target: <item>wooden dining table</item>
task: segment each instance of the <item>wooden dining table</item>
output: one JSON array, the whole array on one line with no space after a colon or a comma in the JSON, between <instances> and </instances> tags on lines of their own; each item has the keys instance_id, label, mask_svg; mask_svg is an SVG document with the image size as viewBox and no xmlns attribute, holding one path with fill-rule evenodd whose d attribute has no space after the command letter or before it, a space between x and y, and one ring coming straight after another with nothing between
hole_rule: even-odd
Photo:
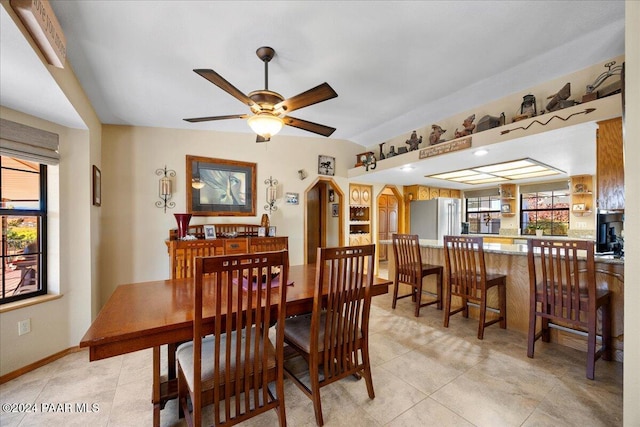
<instances>
[{"instance_id":1,"label":"wooden dining table","mask_svg":"<svg viewBox=\"0 0 640 427\"><path fill-rule=\"evenodd\" d=\"M160 426L160 411L167 401L177 397L177 381L175 377L175 368L171 367L167 380L162 382L160 375L160 346L192 340L193 336L193 302L194 278L182 278L119 285L110 297L80 342L80 347L89 347L90 362L149 348L153 348L153 375L152 402L154 406L154 426ZM289 281L292 285L287 286L286 315L291 316L312 312L316 275L316 264L307 264L289 267ZM392 281L375 276L371 296L386 294ZM213 307L213 294L203 291L204 305ZM204 323L213 324L213 313L205 308L203 311ZM208 286L205 278L204 287Z\"/></svg>"}]
</instances>

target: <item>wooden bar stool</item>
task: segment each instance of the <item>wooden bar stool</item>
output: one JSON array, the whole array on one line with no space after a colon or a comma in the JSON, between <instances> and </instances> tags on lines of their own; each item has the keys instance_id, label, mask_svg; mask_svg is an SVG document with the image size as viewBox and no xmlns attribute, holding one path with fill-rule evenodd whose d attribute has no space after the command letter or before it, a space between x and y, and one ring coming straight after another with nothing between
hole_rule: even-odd
<instances>
[{"instance_id":1,"label":"wooden bar stool","mask_svg":"<svg viewBox=\"0 0 640 427\"><path fill-rule=\"evenodd\" d=\"M594 244L588 241L567 241L532 239L528 241L528 258L530 285L530 315L527 356L533 359L535 342L539 338L546 342L550 341L550 326L570 332L587 335L587 363L586 374L587 378L593 380L595 372L595 362L600 356L604 360L611 360L611 315L610 310L612 293L606 289L597 289L595 277ZM602 346L596 351L597 320L599 308L602 315ZM541 317L541 330L536 333L536 319ZM581 257L584 252L586 258Z\"/></svg>"},{"instance_id":2,"label":"wooden bar stool","mask_svg":"<svg viewBox=\"0 0 640 427\"><path fill-rule=\"evenodd\" d=\"M485 266L482 237L444 236L444 247L447 295L445 301L444 327L448 327L450 316L462 311L464 317L468 317L468 303L475 303L479 305L480 312L479 316L478 339L483 339L484 328L495 323L499 322L502 329L506 329L506 276L501 274L487 274ZM487 304L487 291L497 286L499 302L498 312L500 317L486 322ZM462 306L451 311L451 296L459 296L462 300Z\"/></svg>"},{"instance_id":3,"label":"wooden bar stool","mask_svg":"<svg viewBox=\"0 0 640 427\"><path fill-rule=\"evenodd\" d=\"M395 310L397 300L411 296L416 305L415 308L415 316L418 317L420 308L429 305L436 304L438 309L442 310L442 285L443 267L439 265L435 265L422 263L421 255L419 245L419 239L417 235L399 234L393 234L392 237L395 260L395 266L394 289L392 307ZM423 278L433 274L437 275L436 284L436 290L435 299L428 300L425 304L421 303L423 289L422 284ZM398 296L399 283L404 283L411 286L411 291L409 294Z\"/></svg>"}]
</instances>

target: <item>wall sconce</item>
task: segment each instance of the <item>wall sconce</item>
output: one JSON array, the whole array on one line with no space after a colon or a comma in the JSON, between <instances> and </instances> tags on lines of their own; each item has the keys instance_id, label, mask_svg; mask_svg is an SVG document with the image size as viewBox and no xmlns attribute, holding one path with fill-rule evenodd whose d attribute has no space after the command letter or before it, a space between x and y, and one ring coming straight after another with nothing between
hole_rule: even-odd
<instances>
[{"instance_id":1,"label":"wall sconce","mask_svg":"<svg viewBox=\"0 0 640 427\"><path fill-rule=\"evenodd\" d=\"M278 181L270 176L270 177L263 182L268 186L266 190L266 197L267 203L264 207L265 211L266 209L270 213L278 209L275 205L277 198L277 189Z\"/></svg>"},{"instance_id":2,"label":"wall sconce","mask_svg":"<svg viewBox=\"0 0 640 427\"><path fill-rule=\"evenodd\" d=\"M175 202L169 201L172 197L172 182L170 177L175 177L176 173L174 170L168 170L166 166L162 169L157 169L155 172L157 176L161 176L161 179L159 181L159 197L161 200L155 202L157 208L163 208L165 213L167 208L175 208Z\"/></svg>"}]
</instances>

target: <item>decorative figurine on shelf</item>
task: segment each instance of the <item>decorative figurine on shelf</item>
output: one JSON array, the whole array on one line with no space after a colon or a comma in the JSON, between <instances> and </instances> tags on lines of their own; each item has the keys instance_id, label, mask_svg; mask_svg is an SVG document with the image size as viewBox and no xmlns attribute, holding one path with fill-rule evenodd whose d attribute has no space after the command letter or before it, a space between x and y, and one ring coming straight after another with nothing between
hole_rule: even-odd
<instances>
[{"instance_id":1,"label":"decorative figurine on shelf","mask_svg":"<svg viewBox=\"0 0 640 427\"><path fill-rule=\"evenodd\" d=\"M423 137L421 136L418 138L416 131L414 130L411 135L409 139L404 142L409 145L409 151L413 151L418 150L419 146L419 144L423 142L422 141Z\"/></svg>"},{"instance_id":2,"label":"decorative figurine on shelf","mask_svg":"<svg viewBox=\"0 0 640 427\"><path fill-rule=\"evenodd\" d=\"M445 133L446 133L446 130L443 130L441 126L434 124L432 126L432 131L430 135L429 140L430 145L434 145L445 141L440 139L441 136Z\"/></svg>"},{"instance_id":3,"label":"decorative figurine on shelf","mask_svg":"<svg viewBox=\"0 0 640 427\"><path fill-rule=\"evenodd\" d=\"M380 153L379 156L379 160L381 160L385 159L385 156L383 152L383 147L385 143L384 141L383 143L379 143L379 149Z\"/></svg>"},{"instance_id":4,"label":"decorative figurine on shelf","mask_svg":"<svg viewBox=\"0 0 640 427\"><path fill-rule=\"evenodd\" d=\"M386 157L388 158L396 156L398 154L395 151L395 146L391 145L393 146L390 146L390 150L387 154Z\"/></svg>"},{"instance_id":5,"label":"decorative figurine on shelf","mask_svg":"<svg viewBox=\"0 0 640 427\"><path fill-rule=\"evenodd\" d=\"M476 126L473 122L475 119L475 114L474 114L470 116L469 116L463 121L463 125L464 129L460 132L456 127L455 134L455 138L457 138L465 136L472 134L472 133Z\"/></svg>"},{"instance_id":6,"label":"decorative figurine on shelf","mask_svg":"<svg viewBox=\"0 0 640 427\"><path fill-rule=\"evenodd\" d=\"M576 102L572 100L567 100L571 94L571 87L570 82L567 82L560 91L555 94L548 97L547 99L551 99L547 105L546 104L546 109L551 112L552 111L556 111L565 108L570 107L576 104Z\"/></svg>"},{"instance_id":7,"label":"decorative figurine on shelf","mask_svg":"<svg viewBox=\"0 0 640 427\"><path fill-rule=\"evenodd\" d=\"M513 119L513 122L523 120L528 118L535 117L537 114L536 100L534 95L528 94L523 97L523 102L521 103L521 107L520 114L515 116Z\"/></svg>"}]
</instances>

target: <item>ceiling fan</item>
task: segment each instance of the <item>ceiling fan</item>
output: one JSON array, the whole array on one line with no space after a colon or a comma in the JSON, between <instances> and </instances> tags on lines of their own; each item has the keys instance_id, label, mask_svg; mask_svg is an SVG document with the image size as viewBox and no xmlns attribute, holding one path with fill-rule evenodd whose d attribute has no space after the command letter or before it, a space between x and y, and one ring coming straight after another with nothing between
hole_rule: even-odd
<instances>
[{"instance_id":1,"label":"ceiling fan","mask_svg":"<svg viewBox=\"0 0 640 427\"><path fill-rule=\"evenodd\" d=\"M199 122L240 118L247 119L249 125L257 135L256 143L269 141L272 136L279 132L283 125L287 125L328 137L336 130L335 128L288 116L292 111L334 98L338 96L331 86L326 82L306 91L287 99L281 95L268 89L268 64L275 54L275 50L270 47L259 47L256 52L257 56L265 63L265 89L253 91L246 95L213 70L209 69L194 69L195 72L245 104L249 106L253 115L247 114L240 114L183 119L193 123Z\"/></svg>"}]
</instances>

